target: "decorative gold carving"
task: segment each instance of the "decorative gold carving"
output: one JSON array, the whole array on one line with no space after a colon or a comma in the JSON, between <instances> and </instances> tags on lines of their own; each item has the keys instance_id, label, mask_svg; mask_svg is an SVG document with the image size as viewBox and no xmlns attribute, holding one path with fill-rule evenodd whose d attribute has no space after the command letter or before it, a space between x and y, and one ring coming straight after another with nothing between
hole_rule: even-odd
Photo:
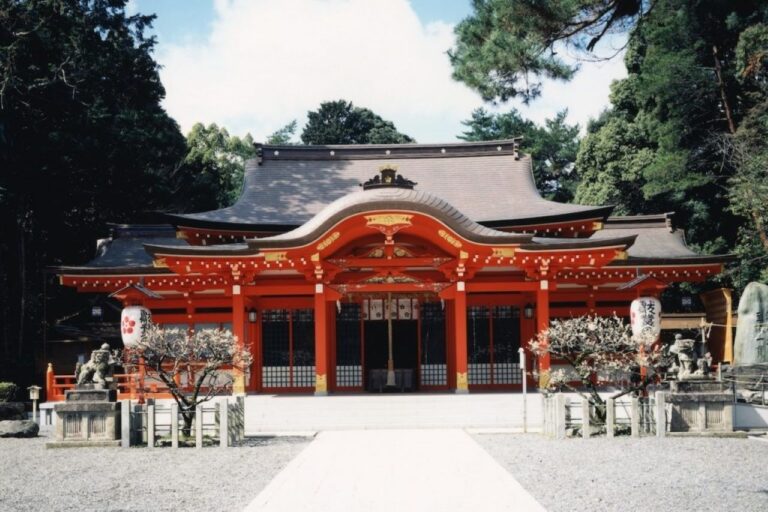
<instances>
[{"instance_id":1,"label":"decorative gold carving","mask_svg":"<svg viewBox=\"0 0 768 512\"><path fill-rule=\"evenodd\" d=\"M438 235L451 245L457 248L462 247L462 242L457 239L443 229L438 230Z\"/></svg>"},{"instance_id":2,"label":"decorative gold carving","mask_svg":"<svg viewBox=\"0 0 768 512\"><path fill-rule=\"evenodd\" d=\"M327 378L326 374L316 374L316 378L315 391L318 392L327 392L328 389L327 384Z\"/></svg>"},{"instance_id":3,"label":"decorative gold carving","mask_svg":"<svg viewBox=\"0 0 768 512\"><path fill-rule=\"evenodd\" d=\"M331 245L340 238L341 234L337 231L330 235L317 245L316 250L321 251L325 249Z\"/></svg>"},{"instance_id":4,"label":"decorative gold carving","mask_svg":"<svg viewBox=\"0 0 768 512\"><path fill-rule=\"evenodd\" d=\"M161 258L157 258L153 260L153 267L158 268L168 268L168 264L167 263L166 258L162 257Z\"/></svg>"},{"instance_id":5,"label":"decorative gold carving","mask_svg":"<svg viewBox=\"0 0 768 512\"><path fill-rule=\"evenodd\" d=\"M387 276L375 276L367 279L363 282L367 284L395 284L393 283L402 284L415 284L421 282L417 279L412 277L406 276L394 276L391 275Z\"/></svg>"},{"instance_id":6,"label":"decorative gold carving","mask_svg":"<svg viewBox=\"0 0 768 512\"><path fill-rule=\"evenodd\" d=\"M603 222L598 221L594 221L592 225L593 230L597 231L603 229Z\"/></svg>"},{"instance_id":7,"label":"decorative gold carving","mask_svg":"<svg viewBox=\"0 0 768 512\"><path fill-rule=\"evenodd\" d=\"M318 262L320 261L320 257L319 253L315 253L310 256L310 260L313 262Z\"/></svg>"},{"instance_id":8,"label":"decorative gold carving","mask_svg":"<svg viewBox=\"0 0 768 512\"><path fill-rule=\"evenodd\" d=\"M627 260L628 258L628 254L626 251L620 250L621 251L616 251L616 255L615 259L618 260Z\"/></svg>"},{"instance_id":9,"label":"decorative gold carving","mask_svg":"<svg viewBox=\"0 0 768 512\"><path fill-rule=\"evenodd\" d=\"M507 257L511 258L515 256L515 248L508 248L504 247L502 248L493 248L492 253L493 257L501 258L505 258Z\"/></svg>"},{"instance_id":10,"label":"decorative gold carving","mask_svg":"<svg viewBox=\"0 0 768 512\"><path fill-rule=\"evenodd\" d=\"M282 251L280 252L268 252L264 253L264 258L266 262L276 262L285 261L287 258L287 252Z\"/></svg>"},{"instance_id":11,"label":"decorative gold carving","mask_svg":"<svg viewBox=\"0 0 768 512\"><path fill-rule=\"evenodd\" d=\"M398 214L390 213L388 214L381 214L365 216L367 222L367 226L371 227L374 226L380 226L389 227L397 225L401 225L408 226L412 225L411 220L414 215L404 214Z\"/></svg>"},{"instance_id":12,"label":"decorative gold carving","mask_svg":"<svg viewBox=\"0 0 768 512\"><path fill-rule=\"evenodd\" d=\"M394 256L400 258L409 257L413 255L407 250L401 247L397 247L394 250Z\"/></svg>"},{"instance_id":13,"label":"decorative gold carving","mask_svg":"<svg viewBox=\"0 0 768 512\"><path fill-rule=\"evenodd\" d=\"M462 390L467 390L468 388L468 380L467 373L465 372L457 372L457 381L456 385L457 389Z\"/></svg>"},{"instance_id":14,"label":"decorative gold carving","mask_svg":"<svg viewBox=\"0 0 768 512\"><path fill-rule=\"evenodd\" d=\"M179 239L187 239L188 237L188 235L186 231L180 230L176 232L176 238Z\"/></svg>"}]
</instances>

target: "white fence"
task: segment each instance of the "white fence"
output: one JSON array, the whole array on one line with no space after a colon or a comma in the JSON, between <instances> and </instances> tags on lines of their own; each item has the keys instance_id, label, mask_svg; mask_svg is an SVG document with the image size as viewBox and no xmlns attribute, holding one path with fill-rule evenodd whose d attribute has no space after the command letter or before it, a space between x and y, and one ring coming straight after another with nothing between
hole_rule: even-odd
<instances>
[{"instance_id":1,"label":"white fence","mask_svg":"<svg viewBox=\"0 0 768 512\"><path fill-rule=\"evenodd\" d=\"M654 396L644 398L630 397L615 400L611 398L605 399L605 411L596 411L594 406L585 398L573 399L567 395L560 393L544 397L542 430L544 435L564 440L569 431L586 438L601 432L611 439L617 433L628 432L634 437L653 435L663 437L668 431L665 398L663 393L658 393Z\"/></svg>"},{"instance_id":2,"label":"white fence","mask_svg":"<svg viewBox=\"0 0 768 512\"><path fill-rule=\"evenodd\" d=\"M164 401L160 402L150 399L143 406L127 399L121 402L121 447L145 445L149 448L161 446L170 446L177 449L180 445L189 445L193 441L196 448L201 448L205 445L231 446L242 440L245 435L244 408L244 396L236 397L221 397L214 401L201 404L196 407L192 424L185 430L184 417L175 401Z\"/></svg>"}]
</instances>

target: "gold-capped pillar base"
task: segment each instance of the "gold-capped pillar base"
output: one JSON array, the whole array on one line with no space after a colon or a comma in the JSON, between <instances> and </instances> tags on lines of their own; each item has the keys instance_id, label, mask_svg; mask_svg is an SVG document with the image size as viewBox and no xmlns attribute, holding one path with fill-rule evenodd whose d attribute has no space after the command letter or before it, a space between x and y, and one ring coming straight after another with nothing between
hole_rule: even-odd
<instances>
[{"instance_id":1,"label":"gold-capped pillar base","mask_svg":"<svg viewBox=\"0 0 768 512\"><path fill-rule=\"evenodd\" d=\"M238 372L233 376L234 378L232 390L233 395L242 395L246 393L246 389L245 376L242 372Z\"/></svg>"},{"instance_id":2,"label":"gold-capped pillar base","mask_svg":"<svg viewBox=\"0 0 768 512\"><path fill-rule=\"evenodd\" d=\"M328 394L327 383L327 376L324 374L321 375L319 373L316 377L315 391L314 394L316 396L324 396Z\"/></svg>"},{"instance_id":3,"label":"gold-capped pillar base","mask_svg":"<svg viewBox=\"0 0 768 512\"><path fill-rule=\"evenodd\" d=\"M456 377L456 386L455 393L459 394L463 394L468 393L468 378L466 372L457 372Z\"/></svg>"},{"instance_id":4,"label":"gold-capped pillar base","mask_svg":"<svg viewBox=\"0 0 768 512\"><path fill-rule=\"evenodd\" d=\"M541 370L539 374L539 389L547 389L549 385L550 381L550 371L551 370L547 369L545 370Z\"/></svg>"}]
</instances>

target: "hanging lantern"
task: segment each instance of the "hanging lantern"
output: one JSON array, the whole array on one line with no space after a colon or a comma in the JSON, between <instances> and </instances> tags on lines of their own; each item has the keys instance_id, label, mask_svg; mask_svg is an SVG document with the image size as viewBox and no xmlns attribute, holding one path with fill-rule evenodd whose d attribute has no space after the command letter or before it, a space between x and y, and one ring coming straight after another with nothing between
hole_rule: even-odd
<instances>
[{"instance_id":1,"label":"hanging lantern","mask_svg":"<svg viewBox=\"0 0 768 512\"><path fill-rule=\"evenodd\" d=\"M151 323L151 312L147 308L140 306L130 306L123 309L121 315L121 332L123 344L127 348L131 348L137 345L144 337Z\"/></svg>"},{"instance_id":2,"label":"hanging lantern","mask_svg":"<svg viewBox=\"0 0 768 512\"><path fill-rule=\"evenodd\" d=\"M657 339L661 330L661 304L659 300L653 297L641 297L632 301L630 308L630 322L633 335L636 338L642 337L653 340Z\"/></svg>"}]
</instances>

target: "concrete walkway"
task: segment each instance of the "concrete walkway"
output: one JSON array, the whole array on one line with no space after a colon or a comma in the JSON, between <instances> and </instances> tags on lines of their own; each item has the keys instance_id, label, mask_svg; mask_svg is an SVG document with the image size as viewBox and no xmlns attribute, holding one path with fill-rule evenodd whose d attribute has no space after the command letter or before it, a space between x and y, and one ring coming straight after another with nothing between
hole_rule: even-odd
<instances>
[{"instance_id":1,"label":"concrete walkway","mask_svg":"<svg viewBox=\"0 0 768 512\"><path fill-rule=\"evenodd\" d=\"M442 512L475 510L484 512L505 511L544 511L543 507L504 469L465 432L458 429L435 429L431 430L367 430L323 432L280 473L266 487L247 507L245 511L335 511L398 512L438 510Z\"/></svg>"}]
</instances>

